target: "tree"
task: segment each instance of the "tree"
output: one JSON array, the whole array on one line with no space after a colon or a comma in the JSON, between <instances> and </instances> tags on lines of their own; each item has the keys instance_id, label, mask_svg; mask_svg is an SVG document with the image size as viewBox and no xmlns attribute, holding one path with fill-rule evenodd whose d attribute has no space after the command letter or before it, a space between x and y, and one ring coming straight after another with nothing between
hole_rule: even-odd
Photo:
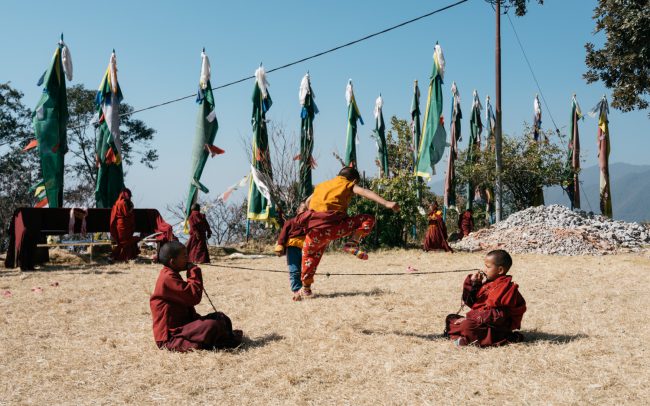
<instances>
[{"instance_id":1,"label":"tree","mask_svg":"<svg viewBox=\"0 0 650 406\"><path fill-rule=\"evenodd\" d=\"M612 89L612 106L625 112L637 109L641 110L649 108L647 97L650 93L650 0L599 0L598 5L595 9L593 18L596 22L595 33L605 30L606 40L603 48L597 50L593 43L586 43L586 62L588 70L583 76L588 83L602 81L607 88Z\"/></svg>"},{"instance_id":2,"label":"tree","mask_svg":"<svg viewBox=\"0 0 650 406\"><path fill-rule=\"evenodd\" d=\"M387 132L386 139L388 154L388 173L392 176L363 179L361 186L372 190L389 200L399 202L401 212L395 213L380 207L376 203L358 197L354 197L349 209L351 215L363 213L372 214L376 217L376 227L372 234L366 238L365 245L370 247L387 246L405 246L414 225L420 230L426 230L427 219L420 212L419 202L415 180L413 176L413 152L411 142L411 131L408 121L392 116L391 121L391 129ZM430 203L436 196L428 189L423 191L423 200Z\"/></svg>"},{"instance_id":3,"label":"tree","mask_svg":"<svg viewBox=\"0 0 650 406\"><path fill-rule=\"evenodd\" d=\"M66 172L70 186L65 192L65 201L71 204L82 206L94 206L94 192L97 175L97 167L95 153L97 135L93 124L97 117L95 101L96 91L86 89L83 85L76 85L68 89L68 107L69 111L68 134L68 141L69 153L66 157ZM124 102L120 104L121 123L122 157L125 170L134 163L135 159L139 158L139 162L152 170L158 158L157 150L151 147L151 142L154 138L155 130L149 127L142 121L134 118L129 113L133 112L134 108Z\"/></svg>"},{"instance_id":4,"label":"tree","mask_svg":"<svg viewBox=\"0 0 650 406\"><path fill-rule=\"evenodd\" d=\"M524 137L503 136L503 166L502 179L504 187L504 207L511 212L522 210L532 205L536 190L540 187L561 186L566 178L565 153L559 146L551 143L536 143L530 135L532 131L530 127L526 125ZM456 168L458 180L457 194L465 193L460 189L469 181L476 185L490 186L494 184L495 177L494 170L494 154L488 150L479 152L476 164L465 162L464 158L467 154L467 150L462 150ZM552 135L552 131L548 130L546 136Z\"/></svg>"},{"instance_id":5,"label":"tree","mask_svg":"<svg viewBox=\"0 0 650 406\"><path fill-rule=\"evenodd\" d=\"M33 151L23 152L22 150L34 136L31 127L31 110L24 106L22 102L23 93L15 89L8 83L0 83L0 174L0 227L0 251L5 251L8 240L7 229L15 209L24 206L32 206L36 200L28 190L40 179L40 169L37 155Z\"/></svg>"}]
</instances>

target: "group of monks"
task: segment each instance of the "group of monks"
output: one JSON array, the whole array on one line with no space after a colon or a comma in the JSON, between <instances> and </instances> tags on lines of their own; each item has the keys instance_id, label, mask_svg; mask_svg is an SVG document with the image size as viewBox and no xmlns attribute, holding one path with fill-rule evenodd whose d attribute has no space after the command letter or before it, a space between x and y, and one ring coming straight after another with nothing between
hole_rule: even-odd
<instances>
[{"instance_id":1,"label":"group of monks","mask_svg":"<svg viewBox=\"0 0 650 406\"><path fill-rule=\"evenodd\" d=\"M212 234L205 215L201 213L199 205L193 205L188 221L190 229L190 236L186 246L177 241L169 241L161 247L156 259L163 265L150 300L153 323L154 340L159 348L181 352L203 349L207 350L238 347L243 341L243 331L233 329L231 318L216 310L205 316L199 315L194 308L205 294L201 270L197 264L209 262L207 240ZM399 205L357 185L359 178L357 169L346 167L334 178L316 186L312 195L301 205L298 215L284 224L275 254L286 255L294 301L314 297L312 287L318 265L330 241L350 236L342 250L362 260L368 260L368 253L360 247L361 239L369 234L375 223L374 217L366 214L347 216L347 208L353 194L373 201L393 211L400 211ZM518 331L527 306L516 285L507 274L513 260L506 251L496 250L488 253L484 261L484 269L466 277L463 287L462 300L470 309L465 316L450 314L445 321L445 334L458 346L473 345L484 347L522 341L523 337ZM138 256L137 239L133 237L134 219L130 191L124 189L114 207L111 216L111 232L116 241L112 258L122 260ZM434 203L429 214L429 225L424 244L424 250L441 249L452 251L447 242L447 230L438 206ZM472 230L471 211L465 211L459 221L460 228L465 236ZM186 271L185 279L180 275Z\"/></svg>"},{"instance_id":2,"label":"group of monks","mask_svg":"<svg viewBox=\"0 0 650 406\"><path fill-rule=\"evenodd\" d=\"M449 238L445 221L442 212L439 208L437 202L434 201L428 216L428 228L424 239L423 246L424 251L443 250L447 252L454 252L448 242ZM467 209L463 213L459 215L458 224L458 240L467 236L473 231L474 227L473 213L471 209Z\"/></svg>"},{"instance_id":3,"label":"group of monks","mask_svg":"<svg viewBox=\"0 0 650 406\"><path fill-rule=\"evenodd\" d=\"M140 253L138 245L141 239L133 235L136 227L134 205L132 201L132 192L127 188L123 188L111 210L110 223L110 232L113 242L111 257L112 261L125 262L136 258ZM194 204L188 219L190 231L187 245L188 253L188 260L194 263L210 263L207 240L213 235L205 214L201 213L199 204ZM167 238L158 239L164 242L176 239L172 234ZM171 233L171 227L166 225L169 229L167 235Z\"/></svg>"}]
</instances>

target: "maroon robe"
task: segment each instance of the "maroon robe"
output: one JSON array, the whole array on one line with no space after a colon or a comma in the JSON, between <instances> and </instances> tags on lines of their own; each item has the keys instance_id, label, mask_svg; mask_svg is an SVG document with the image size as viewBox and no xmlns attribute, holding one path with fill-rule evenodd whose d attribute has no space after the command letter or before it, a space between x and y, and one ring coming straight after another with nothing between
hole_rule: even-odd
<instances>
[{"instance_id":1,"label":"maroon robe","mask_svg":"<svg viewBox=\"0 0 650 406\"><path fill-rule=\"evenodd\" d=\"M112 253L112 258L117 261L127 261L136 258L140 252L138 245L139 238L133 236L135 229L135 216L133 203L131 201L131 194L130 190L125 188L121 192L111 211L110 222L110 232L115 244Z\"/></svg>"},{"instance_id":2,"label":"maroon robe","mask_svg":"<svg viewBox=\"0 0 650 406\"><path fill-rule=\"evenodd\" d=\"M439 211L435 210L429 213L429 219L428 226L423 245L424 251L439 250L444 250L447 252L453 252L453 249L449 245L447 241L448 235L446 225Z\"/></svg>"},{"instance_id":3,"label":"maroon robe","mask_svg":"<svg viewBox=\"0 0 650 406\"><path fill-rule=\"evenodd\" d=\"M154 339L159 348L182 352L190 350L203 349L234 348L241 343L241 331L233 332L231 320L225 314L218 312L202 316L197 313L194 308L201 300L203 289L202 276L200 268L196 266L187 271L187 282L183 279L177 271L165 266L160 272L150 302L153 324Z\"/></svg>"},{"instance_id":4,"label":"maroon robe","mask_svg":"<svg viewBox=\"0 0 650 406\"><path fill-rule=\"evenodd\" d=\"M198 211L192 210L188 220L190 228L190 236L187 243L188 255L188 261L195 263L210 263L210 260L207 241L211 236L212 234L209 223L207 221L206 216Z\"/></svg>"},{"instance_id":5,"label":"maroon robe","mask_svg":"<svg viewBox=\"0 0 650 406\"><path fill-rule=\"evenodd\" d=\"M461 233L461 238L469 235L473 231L474 225L472 214L471 210L465 210L459 218L458 223L458 227Z\"/></svg>"},{"instance_id":6,"label":"maroon robe","mask_svg":"<svg viewBox=\"0 0 650 406\"><path fill-rule=\"evenodd\" d=\"M461 339L461 345L475 344L481 347L503 345L512 342L518 342L523 340L521 333L512 331L520 329L522 317L526 310L526 303L518 290L518 285L511 281L511 276L501 276L492 281L483 284L471 282L471 275L468 275L464 282L462 298L463 302L472 308L464 318L456 314L448 315L446 322L446 332L452 340Z\"/></svg>"}]
</instances>

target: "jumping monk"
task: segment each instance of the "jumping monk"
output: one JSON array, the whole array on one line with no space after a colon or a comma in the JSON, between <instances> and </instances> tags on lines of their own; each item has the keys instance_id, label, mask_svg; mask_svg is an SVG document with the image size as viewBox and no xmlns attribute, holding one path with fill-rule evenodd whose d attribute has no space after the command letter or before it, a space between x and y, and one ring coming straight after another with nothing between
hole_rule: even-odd
<instances>
[{"instance_id":1,"label":"jumping monk","mask_svg":"<svg viewBox=\"0 0 650 406\"><path fill-rule=\"evenodd\" d=\"M287 263L289 270L290 287L293 294L292 301L300 301L302 297L300 293L302 288L301 273L302 251L304 243L306 231L304 227L298 223L298 216L305 211L307 207L305 203L301 203L297 210L297 216L286 221L285 222L279 235L274 251L277 256L287 255Z\"/></svg>"},{"instance_id":2,"label":"jumping monk","mask_svg":"<svg viewBox=\"0 0 650 406\"><path fill-rule=\"evenodd\" d=\"M456 346L475 345L480 347L504 345L509 343L523 341L523 334L512 330L520 330L522 317L526 310L526 302L518 290L518 285L512 282L511 276L506 275L512 264L512 257L505 250L495 250L488 253L484 260L485 270L467 276L464 282L462 298L463 302L471 308L464 317L457 314L447 315L445 334L451 338Z\"/></svg>"},{"instance_id":3,"label":"jumping monk","mask_svg":"<svg viewBox=\"0 0 650 406\"><path fill-rule=\"evenodd\" d=\"M127 261L136 258L140 252L138 245L139 238L133 236L135 229L135 217L134 206L131 200L132 194L128 188L124 188L120 193L111 211L110 222L110 232L115 244L112 250L112 259L116 261Z\"/></svg>"},{"instance_id":4,"label":"jumping monk","mask_svg":"<svg viewBox=\"0 0 650 406\"><path fill-rule=\"evenodd\" d=\"M197 202L192 205L191 215L188 217L188 221L190 228L190 236L187 243L188 256L188 260L193 263L210 263L210 260L207 241L211 236L212 234L210 226L204 214L200 212L200 206Z\"/></svg>"},{"instance_id":5,"label":"jumping monk","mask_svg":"<svg viewBox=\"0 0 650 406\"><path fill-rule=\"evenodd\" d=\"M437 202L434 201L431 207L431 210L428 216L428 226L424 241L423 247L424 251L439 250L444 250L447 252L453 252L453 249L449 245L447 241L448 235L446 225L443 219L441 210L440 212Z\"/></svg>"},{"instance_id":6,"label":"jumping monk","mask_svg":"<svg viewBox=\"0 0 650 406\"><path fill-rule=\"evenodd\" d=\"M309 210L300 215L298 222L308 230L305 239L302 251L302 257L301 278L303 286L300 294L304 297L312 297L311 287L318 265L325 250L331 241L350 235L350 239L344 246L343 250L362 259L368 259L367 253L359 248L360 240L369 234L376 221L372 215L362 214L351 217L347 216L347 209L353 194L366 198L396 212L399 211L399 204L386 200L372 191L356 185L360 178L359 172L353 167L344 167L337 176L316 186L313 193L306 201Z\"/></svg>"},{"instance_id":7,"label":"jumping monk","mask_svg":"<svg viewBox=\"0 0 650 406\"><path fill-rule=\"evenodd\" d=\"M469 235L473 231L474 225L473 214L471 209L466 209L458 219L458 227L461 235L461 239Z\"/></svg>"},{"instance_id":8,"label":"jumping monk","mask_svg":"<svg viewBox=\"0 0 650 406\"><path fill-rule=\"evenodd\" d=\"M203 291L202 274L200 268L188 261L186 247L178 241L173 241L165 244L161 249L159 255L159 260L164 266L160 272L153 293L150 298L150 306L152 315L154 340L159 348L181 352L203 349L207 350L237 347L242 341L242 330L232 330L232 324L230 318L221 312L214 312L202 317L196 312L194 306L200 303ZM180 271L187 271L186 281L180 275Z\"/></svg>"}]
</instances>

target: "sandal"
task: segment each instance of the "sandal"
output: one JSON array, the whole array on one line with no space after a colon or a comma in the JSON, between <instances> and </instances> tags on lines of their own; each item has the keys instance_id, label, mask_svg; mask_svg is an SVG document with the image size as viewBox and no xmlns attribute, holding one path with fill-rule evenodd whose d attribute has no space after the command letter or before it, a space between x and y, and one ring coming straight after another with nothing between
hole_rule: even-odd
<instances>
[{"instance_id":1,"label":"sandal","mask_svg":"<svg viewBox=\"0 0 650 406\"><path fill-rule=\"evenodd\" d=\"M301 301L302 299L301 291L299 290L294 292L293 291L292 301L297 302L297 301Z\"/></svg>"},{"instance_id":2,"label":"sandal","mask_svg":"<svg viewBox=\"0 0 650 406\"><path fill-rule=\"evenodd\" d=\"M355 241L349 241L344 244L343 251L353 255L362 260L366 260L368 259L368 255L366 251L362 250L359 246L359 242Z\"/></svg>"},{"instance_id":3,"label":"sandal","mask_svg":"<svg viewBox=\"0 0 650 406\"><path fill-rule=\"evenodd\" d=\"M302 286L304 287L300 290L300 296L306 298L311 298L313 297L313 293L310 287L306 287Z\"/></svg>"}]
</instances>

